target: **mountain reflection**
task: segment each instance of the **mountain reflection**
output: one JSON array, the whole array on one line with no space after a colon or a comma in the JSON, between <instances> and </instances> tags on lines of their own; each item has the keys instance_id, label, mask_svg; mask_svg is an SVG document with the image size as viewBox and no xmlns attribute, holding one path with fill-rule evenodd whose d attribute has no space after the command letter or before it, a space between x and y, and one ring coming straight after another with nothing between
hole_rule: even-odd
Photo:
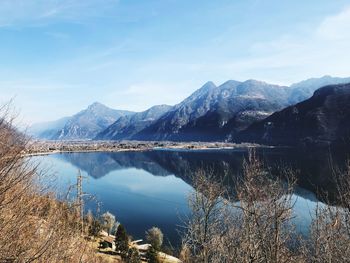
<instances>
[{"instance_id":1,"label":"mountain reflection","mask_svg":"<svg viewBox=\"0 0 350 263\"><path fill-rule=\"evenodd\" d=\"M156 176L163 176L174 175L192 186L191 178L197 170L201 169L210 170L218 177L233 178L242 174L242 169L243 163L248 154L247 149L237 149L235 150L200 150L196 151L174 150L162 150L126 152L119 152L113 153L109 152L83 153L66 153L57 155L57 156L86 172L91 176L95 178L100 178L113 171L131 168L141 169ZM333 158L333 164L329 164L330 156L329 152L319 152L301 153L296 150L279 148L273 149L258 149L256 154L274 171L281 167L290 167L296 171L299 186L296 190L296 194L309 198L303 189L309 190L317 194L321 192L327 192L331 197L335 188L331 177L333 165L337 165L341 166L345 162L344 158Z\"/></svg>"}]
</instances>

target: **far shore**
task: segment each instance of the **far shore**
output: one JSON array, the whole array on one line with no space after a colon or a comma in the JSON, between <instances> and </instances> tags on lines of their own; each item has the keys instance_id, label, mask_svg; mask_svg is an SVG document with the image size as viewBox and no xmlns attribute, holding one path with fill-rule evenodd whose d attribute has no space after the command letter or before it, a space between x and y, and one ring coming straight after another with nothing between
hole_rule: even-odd
<instances>
[{"instance_id":1,"label":"far shore","mask_svg":"<svg viewBox=\"0 0 350 263\"><path fill-rule=\"evenodd\" d=\"M74 153L109 152L138 151L163 150L219 150L245 148L274 148L273 146L269 146L249 143L244 143L240 144L225 142L184 142L154 141L93 141L89 140L83 141L48 141L36 140L30 142L24 154L25 157L63 153Z\"/></svg>"}]
</instances>

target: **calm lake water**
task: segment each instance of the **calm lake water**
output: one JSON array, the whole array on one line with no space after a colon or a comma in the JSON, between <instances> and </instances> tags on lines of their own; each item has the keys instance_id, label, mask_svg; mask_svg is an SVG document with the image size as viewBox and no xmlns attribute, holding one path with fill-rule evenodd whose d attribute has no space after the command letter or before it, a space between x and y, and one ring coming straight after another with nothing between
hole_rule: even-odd
<instances>
[{"instance_id":1,"label":"calm lake water","mask_svg":"<svg viewBox=\"0 0 350 263\"><path fill-rule=\"evenodd\" d=\"M226 171L233 174L240 174L243 160L247 155L247 151L243 149L236 150L212 150L190 151L158 150L139 152L98 153L68 153L34 157L32 159L41 163L41 167L48 169L50 173L54 173L56 191L63 195L67 192L67 186L76 184L78 169L86 177L83 182L83 190L95 197L96 201L87 201L86 207L96 212L97 202L101 203L101 213L109 211L115 215L118 221L124 224L128 232L136 239L143 239L145 231L154 225L160 227L168 240L173 244L179 244L180 238L177 231L182 224L182 220L188 213L187 197L193 189L191 185L191 175L200 168L212 168L219 177ZM299 171L298 175L300 184L296 189L293 198L296 202L294 207L295 221L298 228L302 233L306 233L317 199L312 190L318 185L328 184L326 178L324 165L320 168L321 160L318 156L312 156L312 162L307 158L300 158L300 155L292 153L284 149L267 149L258 151L259 156L265 161L272 166L288 165Z\"/></svg>"}]
</instances>

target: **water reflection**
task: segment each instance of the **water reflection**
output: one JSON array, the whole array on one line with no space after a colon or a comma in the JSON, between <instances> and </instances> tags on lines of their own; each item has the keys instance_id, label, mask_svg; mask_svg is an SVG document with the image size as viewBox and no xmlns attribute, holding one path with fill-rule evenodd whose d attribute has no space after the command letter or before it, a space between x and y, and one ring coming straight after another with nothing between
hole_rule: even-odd
<instances>
[{"instance_id":1,"label":"water reflection","mask_svg":"<svg viewBox=\"0 0 350 263\"><path fill-rule=\"evenodd\" d=\"M113 171L131 168L141 169L155 176L163 176L174 175L191 185L191 179L194 173L199 169L210 169L219 177L223 177L229 175L234 177L239 176L242 172L242 165L248 154L247 149L237 149L235 150L201 150L197 151L173 150L161 150L138 152L94 153L65 153L56 156L62 159L69 162L94 178L101 178ZM302 189L306 189L316 194L320 199L323 195L318 194L325 192L331 197L335 190L334 183L331 175L335 166L342 167L345 163L345 157L340 157L340 155L331 154L327 151L299 152L293 149L281 148L269 149L267 148L257 149L258 156L277 174L279 170L288 167L295 171L298 181L300 195L306 195Z\"/></svg>"},{"instance_id":2,"label":"water reflection","mask_svg":"<svg viewBox=\"0 0 350 263\"><path fill-rule=\"evenodd\" d=\"M42 163L51 163L58 174L59 184L63 186L74 183L78 168L90 178L84 185L84 190L94 195L103 204L102 209L110 211L116 215L118 220L124 223L131 234L136 238L143 238L145 230L153 226L161 227L168 239L175 244L179 242L179 237L176 230L182 223L180 218L188 214L187 195L192 189L192 175L199 169L211 169L219 177L223 177L228 174L233 177L241 175L242 169L242 164L248 153L246 149L222 150L181 151L161 150L138 152L97 153L71 153L57 154L44 157L38 157ZM281 166L288 166L298 171L299 184L295 191L295 204L294 211L297 216L295 222L300 230L306 232L311 220L310 215L317 201L316 190L320 189L332 192L333 188L329 175L331 167L327 165L330 156L325 153L301 154L293 150L287 149L259 149L257 153L273 170Z\"/></svg>"}]
</instances>

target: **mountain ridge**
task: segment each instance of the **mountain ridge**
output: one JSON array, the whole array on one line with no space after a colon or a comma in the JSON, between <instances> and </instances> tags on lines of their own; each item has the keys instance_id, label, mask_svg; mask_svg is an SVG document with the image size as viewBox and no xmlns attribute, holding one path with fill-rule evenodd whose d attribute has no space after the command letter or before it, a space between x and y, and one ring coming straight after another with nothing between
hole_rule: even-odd
<instances>
[{"instance_id":1,"label":"mountain ridge","mask_svg":"<svg viewBox=\"0 0 350 263\"><path fill-rule=\"evenodd\" d=\"M348 106L350 105L350 83L347 84L329 85L316 90L311 98L286 108L281 111L275 113L263 120L253 124L239 135L238 142L251 142L275 145L330 145L341 141L345 142L350 140L350 110Z\"/></svg>"},{"instance_id":2,"label":"mountain ridge","mask_svg":"<svg viewBox=\"0 0 350 263\"><path fill-rule=\"evenodd\" d=\"M166 113L171 107L171 106L163 104L164 105L157 105L150 108L142 112L135 113L131 115L122 116L118 119L112 124L104 130L102 132L98 133L95 139L101 140L106 139L116 140L127 139L132 139L135 134L143 129L147 127L151 124L162 115Z\"/></svg>"},{"instance_id":3,"label":"mountain ridge","mask_svg":"<svg viewBox=\"0 0 350 263\"><path fill-rule=\"evenodd\" d=\"M211 81L206 82L203 86L195 91L182 101L173 106L158 105L141 112L133 112L108 109L107 111L114 111L115 115L105 114L106 106L97 102L90 105L84 110L60 122L52 122L52 127L41 133L41 137L52 139L77 139L130 140L163 140L186 141L216 141L233 140L235 136L255 122L263 120L275 112L309 98L323 83L331 83L335 84L350 81L350 78L335 78L326 75L320 78L312 78L287 86L275 85L262 81L251 79L244 81L229 80L218 86ZM83 116L88 112L87 117Z\"/></svg>"},{"instance_id":4,"label":"mountain ridge","mask_svg":"<svg viewBox=\"0 0 350 263\"><path fill-rule=\"evenodd\" d=\"M114 122L118 118L125 115L132 114L133 112L121 110L115 110L108 107L98 102L94 102L85 109L69 117L65 117L53 122L48 122L43 124L45 128L40 130L40 124L36 124L38 128L35 133L30 132L35 136L46 139L53 140L70 140L91 139L95 137L98 133L106 128ZM52 126L48 128L47 125L51 124Z\"/></svg>"},{"instance_id":5,"label":"mountain ridge","mask_svg":"<svg viewBox=\"0 0 350 263\"><path fill-rule=\"evenodd\" d=\"M219 140L224 137L224 131L223 126L238 113L246 109L245 104L248 104L248 109L253 110L257 109L260 111L273 111L283 108L287 102L288 87L279 86L253 80L249 80L242 82L231 80L217 86L211 82L207 83L184 100L167 113L163 115L160 119L147 128L135 135L135 138L141 140L172 140L179 141L200 140L204 141ZM265 97L273 95L270 93L274 93L273 98L281 97L284 93L284 97L277 100L273 99L268 99Z\"/></svg>"}]
</instances>

